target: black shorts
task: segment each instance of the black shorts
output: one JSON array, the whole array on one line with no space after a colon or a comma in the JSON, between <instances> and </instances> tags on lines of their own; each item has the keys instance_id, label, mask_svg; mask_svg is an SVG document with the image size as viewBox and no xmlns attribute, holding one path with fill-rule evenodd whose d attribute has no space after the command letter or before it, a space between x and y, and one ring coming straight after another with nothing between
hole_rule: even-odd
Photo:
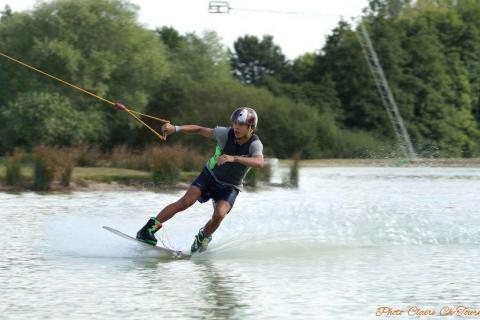
<instances>
[{"instance_id":1,"label":"black shorts","mask_svg":"<svg viewBox=\"0 0 480 320\"><path fill-rule=\"evenodd\" d=\"M193 181L191 185L198 187L201 191L201 197L197 200L201 203L207 202L208 200L212 199L216 202L222 200L226 201L230 204L232 209L239 191L232 187L224 185L216 181L207 168L203 168L203 169L199 176Z\"/></svg>"}]
</instances>

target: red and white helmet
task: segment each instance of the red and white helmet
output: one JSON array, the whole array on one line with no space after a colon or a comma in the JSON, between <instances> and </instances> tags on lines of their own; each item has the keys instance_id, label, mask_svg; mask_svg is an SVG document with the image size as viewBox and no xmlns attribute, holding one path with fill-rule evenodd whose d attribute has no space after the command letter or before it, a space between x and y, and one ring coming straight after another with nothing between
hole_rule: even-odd
<instances>
[{"instance_id":1,"label":"red and white helmet","mask_svg":"<svg viewBox=\"0 0 480 320\"><path fill-rule=\"evenodd\" d=\"M238 108L232 113L231 118L232 123L238 122L239 123L248 125L254 130L256 129L258 122L258 118L257 114L255 110L249 107L241 107L239 108Z\"/></svg>"}]
</instances>

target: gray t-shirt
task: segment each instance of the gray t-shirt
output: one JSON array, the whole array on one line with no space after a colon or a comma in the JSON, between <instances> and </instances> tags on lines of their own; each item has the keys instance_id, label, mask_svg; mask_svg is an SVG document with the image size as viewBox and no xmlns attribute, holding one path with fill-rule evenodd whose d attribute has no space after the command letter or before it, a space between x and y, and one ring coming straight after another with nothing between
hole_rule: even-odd
<instances>
[{"instance_id":1,"label":"gray t-shirt","mask_svg":"<svg viewBox=\"0 0 480 320\"><path fill-rule=\"evenodd\" d=\"M228 133L231 128L232 127L222 127L218 126L213 129L213 134L216 139L218 144L222 149L223 150L228 139ZM262 156L263 154L263 145L259 139L253 142L252 142L249 148L249 156L251 157Z\"/></svg>"}]
</instances>

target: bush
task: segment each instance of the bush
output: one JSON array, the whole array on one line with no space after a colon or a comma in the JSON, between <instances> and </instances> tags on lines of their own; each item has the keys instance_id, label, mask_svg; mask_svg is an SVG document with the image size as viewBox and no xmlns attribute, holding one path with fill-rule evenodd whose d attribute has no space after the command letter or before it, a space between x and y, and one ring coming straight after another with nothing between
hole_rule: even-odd
<instances>
[{"instance_id":1,"label":"bush","mask_svg":"<svg viewBox=\"0 0 480 320\"><path fill-rule=\"evenodd\" d=\"M153 147L146 150L143 157L148 157L152 174L152 179L155 184L172 184L178 182L180 179L180 171L181 159L175 156L175 152L172 152L172 147Z\"/></svg>"},{"instance_id":2,"label":"bush","mask_svg":"<svg viewBox=\"0 0 480 320\"><path fill-rule=\"evenodd\" d=\"M41 145L33 148L34 189L39 190L49 190L54 180L58 177L62 186L68 187L70 184L78 152L76 148L67 148L61 149Z\"/></svg>"},{"instance_id":3,"label":"bush","mask_svg":"<svg viewBox=\"0 0 480 320\"><path fill-rule=\"evenodd\" d=\"M290 170L288 175L284 178L284 185L285 185L290 188L298 188L299 184L299 162L301 155L298 151L293 157L293 161L291 167L290 165Z\"/></svg>"},{"instance_id":4,"label":"bush","mask_svg":"<svg viewBox=\"0 0 480 320\"><path fill-rule=\"evenodd\" d=\"M196 150L180 145L168 146L164 145L160 147L150 147L146 149L143 155L144 158L150 159L152 152L158 152L157 149L161 149L169 158L174 159L179 168L184 171L198 171L202 169L206 162L208 157L201 153Z\"/></svg>"},{"instance_id":5,"label":"bush","mask_svg":"<svg viewBox=\"0 0 480 320\"><path fill-rule=\"evenodd\" d=\"M182 170L187 171L200 171L206 163L208 158L206 155L198 151L181 147L181 150L183 150L182 154L184 155L181 162L181 166Z\"/></svg>"},{"instance_id":6,"label":"bush","mask_svg":"<svg viewBox=\"0 0 480 320\"><path fill-rule=\"evenodd\" d=\"M24 159L24 153L22 149L15 148L15 149L12 155L8 155L5 159L6 173L6 184L12 186L16 186L20 183L21 179L21 165Z\"/></svg>"},{"instance_id":7,"label":"bush","mask_svg":"<svg viewBox=\"0 0 480 320\"><path fill-rule=\"evenodd\" d=\"M265 163L263 167L261 168L253 168L250 170L245 178L245 184L256 188L258 181L269 182L270 182L271 178L271 165Z\"/></svg>"},{"instance_id":8,"label":"bush","mask_svg":"<svg viewBox=\"0 0 480 320\"><path fill-rule=\"evenodd\" d=\"M145 154L141 154L135 151L129 150L127 146L122 145L114 148L111 155L110 160L111 160L110 165L111 167L120 168L149 171L150 169L150 159Z\"/></svg>"},{"instance_id":9,"label":"bush","mask_svg":"<svg viewBox=\"0 0 480 320\"><path fill-rule=\"evenodd\" d=\"M119 146L114 148L112 152L110 165L114 167L141 170L147 171L151 170L153 162L152 157L157 157L160 151L165 154L164 157L175 160L179 169L183 171L199 171L206 162L207 157L204 155L194 150L185 147L181 145L168 146L163 145L161 146L148 146L142 153L130 150L125 146Z\"/></svg>"},{"instance_id":10,"label":"bush","mask_svg":"<svg viewBox=\"0 0 480 320\"><path fill-rule=\"evenodd\" d=\"M33 155L34 177L34 188L37 190L49 190L54 179L57 168L58 158L58 154L57 149L41 145L33 148Z\"/></svg>"},{"instance_id":11,"label":"bush","mask_svg":"<svg viewBox=\"0 0 480 320\"><path fill-rule=\"evenodd\" d=\"M75 149L71 148L67 149L63 149L57 151L59 159L62 159L58 166L58 169L60 173L60 184L65 187L69 187L70 185L74 167L76 163L77 154Z\"/></svg>"},{"instance_id":12,"label":"bush","mask_svg":"<svg viewBox=\"0 0 480 320\"><path fill-rule=\"evenodd\" d=\"M346 130L342 130L341 135L337 141L336 146L333 147L333 151L337 153L337 157L344 158L394 158L402 156L397 143L385 141L368 132L362 131Z\"/></svg>"},{"instance_id":13,"label":"bush","mask_svg":"<svg viewBox=\"0 0 480 320\"><path fill-rule=\"evenodd\" d=\"M98 166L99 161L105 156L103 154L97 146L90 146L85 144L81 144L71 149L76 153L77 157L76 161L78 166L83 167L93 167Z\"/></svg>"},{"instance_id":14,"label":"bush","mask_svg":"<svg viewBox=\"0 0 480 320\"><path fill-rule=\"evenodd\" d=\"M74 107L70 99L57 93L41 92L30 91L18 94L15 100L11 101L0 109L0 136L2 141L2 145L7 149L15 146L22 145L29 148L37 144L66 145L101 139L105 133L101 115L98 111L86 112L77 111Z\"/></svg>"},{"instance_id":15,"label":"bush","mask_svg":"<svg viewBox=\"0 0 480 320\"><path fill-rule=\"evenodd\" d=\"M270 182L272 174L272 167L269 163L265 163L262 168L257 169L260 173L260 179L261 181Z\"/></svg>"},{"instance_id":16,"label":"bush","mask_svg":"<svg viewBox=\"0 0 480 320\"><path fill-rule=\"evenodd\" d=\"M252 187L256 187L259 179L259 173L258 169L254 168L253 168L251 169L250 169L245 178L245 185L251 186Z\"/></svg>"}]
</instances>

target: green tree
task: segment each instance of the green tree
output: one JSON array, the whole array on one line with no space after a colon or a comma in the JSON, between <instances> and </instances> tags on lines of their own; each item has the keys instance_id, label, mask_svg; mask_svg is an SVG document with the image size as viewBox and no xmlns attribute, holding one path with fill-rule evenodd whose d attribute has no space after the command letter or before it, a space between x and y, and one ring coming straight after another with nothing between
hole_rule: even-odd
<instances>
[{"instance_id":1,"label":"green tree","mask_svg":"<svg viewBox=\"0 0 480 320\"><path fill-rule=\"evenodd\" d=\"M257 84L264 76L274 76L280 79L286 76L288 69L287 61L279 46L273 42L273 37L269 35L265 35L261 40L254 36L247 35L237 39L234 44L234 51L231 55L231 64L233 73L241 82L249 84Z\"/></svg>"},{"instance_id":2,"label":"green tree","mask_svg":"<svg viewBox=\"0 0 480 320\"><path fill-rule=\"evenodd\" d=\"M5 6L3 11L0 11L0 20L3 19L10 17L12 14L12 10L10 6L8 5Z\"/></svg>"},{"instance_id":3,"label":"green tree","mask_svg":"<svg viewBox=\"0 0 480 320\"><path fill-rule=\"evenodd\" d=\"M372 15L379 16L385 18L396 18L402 14L406 9L412 7L412 0L369 0L367 14Z\"/></svg>"},{"instance_id":4,"label":"green tree","mask_svg":"<svg viewBox=\"0 0 480 320\"><path fill-rule=\"evenodd\" d=\"M215 92L221 91L223 84L233 80L230 72L227 52L214 32L206 32L201 36L191 33L181 35L174 29L170 27L164 27L156 30L158 35L168 48L167 59L171 67L168 75L158 84L146 109L147 113L174 121L180 121L187 118L192 120L189 116L206 112L206 116L215 114L203 108L203 104L208 107L212 104L208 100L197 97L197 87L203 87L211 89ZM141 130L137 138L136 145L154 142L156 138L145 130ZM151 123L154 128L160 131L161 123Z\"/></svg>"},{"instance_id":5,"label":"green tree","mask_svg":"<svg viewBox=\"0 0 480 320\"><path fill-rule=\"evenodd\" d=\"M460 57L468 73L468 79L471 89L472 111L478 124L480 124L480 6L477 0L465 0L458 2L456 7L458 14L464 23L461 29L462 33L457 33L457 38L453 40L455 45L459 50Z\"/></svg>"},{"instance_id":6,"label":"green tree","mask_svg":"<svg viewBox=\"0 0 480 320\"><path fill-rule=\"evenodd\" d=\"M416 121L411 127L419 149L424 145L434 145L440 148L439 154L445 156L470 156L476 147L476 140L478 136L478 129L472 114L472 101L470 97L471 88L468 79L468 72L461 61L460 56L449 42L449 36L440 31L440 26L436 23L441 23L444 29L446 21L450 21L449 32L456 32L455 24L461 22L447 15L455 15L454 11L435 7L423 11L421 15L410 21L409 30L409 37L404 44L411 55L410 63L404 66L412 76L421 80L415 88L411 88L416 97L415 110Z\"/></svg>"},{"instance_id":7,"label":"green tree","mask_svg":"<svg viewBox=\"0 0 480 320\"><path fill-rule=\"evenodd\" d=\"M378 95L369 70L356 35L347 22L340 22L338 26L327 39L326 43L322 51L318 56L314 68L315 75L313 79L316 83L321 83L327 79L331 79L335 86L335 90L340 101L342 110L339 112L339 119L343 120L342 125L346 127L367 130L377 130L381 131L388 136L391 136L391 128L384 125L389 122L387 116L380 99Z\"/></svg>"},{"instance_id":8,"label":"green tree","mask_svg":"<svg viewBox=\"0 0 480 320\"><path fill-rule=\"evenodd\" d=\"M201 37L191 34L181 35L172 28L163 28L158 30L161 38L170 50L169 59L175 71L164 81L152 101L150 112L155 113L167 112L173 123L196 123L206 126L213 127L217 125L230 126L229 116L236 107L248 105L254 107L260 116L259 133L266 147L267 154L282 157L287 157L299 150L306 150L305 154L310 155L317 151L316 124L318 117L317 111L301 103L295 103L285 97L275 97L267 90L244 85L235 80L231 74L225 49L221 46L217 36L212 33L208 33ZM211 152L211 142L184 135L173 135L170 139L171 143L180 142L203 151Z\"/></svg>"},{"instance_id":9,"label":"green tree","mask_svg":"<svg viewBox=\"0 0 480 320\"><path fill-rule=\"evenodd\" d=\"M80 86L112 100L121 101L134 110L142 111L159 83L169 70L165 48L156 36L154 31L144 29L137 21L137 7L125 1L115 0L87 0L83 1L58 0L50 2L37 4L32 12L14 13L7 19L2 19L0 23L0 50L56 76ZM103 127L108 129L110 133L96 138L102 138L105 143L124 142L131 138L130 129L139 125L125 114L120 114L105 104L13 63L2 58L0 62L0 108L17 99L18 95L30 92L44 92L57 93L68 98L73 108L87 117L89 112L103 112Z\"/></svg>"},{"instance_id":10,"label":"green tree","mask_svg":"<svg viewBox=\"0 0 480 320\"><path fill-rule=\"evenodd\" d=\"M2 140L3 148L7 150L12 150L16 145L30 149L38 144L65 145L80 143L87 141L93 142L97 139L100 139L107 134L107 130L104 126L101 112L83 113L76 110L68 98L57 93L36 92L20 93L15 100L9 103L0 110L0 124L1 122L0 133Z\"/></svg>"}]
</instances>

